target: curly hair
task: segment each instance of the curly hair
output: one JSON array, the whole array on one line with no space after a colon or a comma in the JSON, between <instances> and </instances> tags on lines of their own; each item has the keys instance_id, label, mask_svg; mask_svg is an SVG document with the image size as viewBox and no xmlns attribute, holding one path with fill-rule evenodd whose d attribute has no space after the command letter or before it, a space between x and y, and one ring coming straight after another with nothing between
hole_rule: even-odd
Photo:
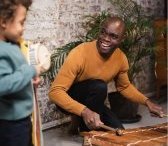
<instances>
[{"instance_id":1,"label":"curly hair","mask_svg":"<svg viewBox=\"0 0 168 146\"><path fill-rule=\"evenodd\" d=\"M1 0L0 5L0 19L7 20L13 18L15 11L18 5L22 5L28 10L32 3L32 0Z\"/></svg>"}]
</instances>

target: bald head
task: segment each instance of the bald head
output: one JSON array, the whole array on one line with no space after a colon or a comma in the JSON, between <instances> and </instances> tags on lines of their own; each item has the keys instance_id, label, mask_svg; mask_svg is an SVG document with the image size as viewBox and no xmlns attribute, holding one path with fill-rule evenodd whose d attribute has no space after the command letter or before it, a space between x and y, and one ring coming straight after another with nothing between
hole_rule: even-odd
<instances>
[{"instance_id":1,"label":"bald head","mask_svg":"<svg viewBox=\"0 0 168 146\"><path fill-rule=\"evenodd\" d=\"M116 29L118 29L122 30L123 35L125 32L125 24L123 20L119 17L113 16L109 16L111 17L107 17L102 23L102 26L112 25L116 27Z\"/></svg>"}]
</instances>

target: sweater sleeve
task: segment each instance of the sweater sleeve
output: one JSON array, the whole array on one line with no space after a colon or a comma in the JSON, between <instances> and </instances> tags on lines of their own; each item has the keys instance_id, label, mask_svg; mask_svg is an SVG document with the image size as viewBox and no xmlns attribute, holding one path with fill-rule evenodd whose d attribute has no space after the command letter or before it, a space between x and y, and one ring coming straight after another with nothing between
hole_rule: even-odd
<instances>
[{"instance_id":1,"label":"sweater sleeve","mask_svg":"<svg viewBox=\"0 0 168 146\"><path fill-rule=\"evenodd\" d=\"M25 87L31 80L34 75L35 77L36 72L34 67L27 64L24 64L20 66L20 67L13 71L10 63L7 59L1 58L0 59L0 96L4 96L5 95L14 93L19 91Z\"/></svg>"},{"instance_id":2,"label":"sweater sleeve","mask_svg":"<svg viewBox=\"0 0 168 146\"><path fill-rule=\"evenodd\" d=\"M117 90L124 96L128 99L134 102L140 103L141 104L145 104L145 102L148 98L146 97L135 88L130 82L128 76L128 70L129 68L128 61L125 55L124 54L122 65L121 63L121 67L120 71L115 79L116 83Z\"/></svg>"},{"instance_id":3,"label":"sweater sleeve","mask_svg":"<svg viewBox=\"0 0 168 146\"><path fill-rule=\"evenodd\" d=\"M67 93L68 90L75 80L78 75L80 74L82 63L82 59L79 53L80 52L75 52L76 49L73 49L69 54L64 63L60 69L50 89L49 94L50 99L54 102L59 106L65 110L69 112L73 113L80 116L82 111L85 107L84 105L71 98Z\"/></svg>"}]
</instances>

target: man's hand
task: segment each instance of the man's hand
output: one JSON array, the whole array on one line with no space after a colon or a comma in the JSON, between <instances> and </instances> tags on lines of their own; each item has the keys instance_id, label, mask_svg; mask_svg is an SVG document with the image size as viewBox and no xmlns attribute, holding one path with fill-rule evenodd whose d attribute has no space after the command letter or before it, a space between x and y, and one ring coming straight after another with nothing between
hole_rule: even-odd
<instances>
[{"instance_id":1,"label":"man's hand","mask_svg":"<svg viewBox=\"0 0 168 146\"><path fill-rule=\"evenodd\" d=\"M152 115L156 115L160 117L163 117L163 112L162 107L161 107L158 105L154 103L148 99L146 100L146 104L149 110Z\"/></svg>"},{"instance_id":2,"label":"man's hand","mask_svg":"<svg viewBox=\"0 0 168 146\"><path fill-rule=\"evenodd\" d=\"M101 126L103 124L100 119L100 115L95 112L91 111L89 108L85 108L82 112L81 115L86 125L90 130L95 129L96 129L100 128L100 124Z\"/></svg>"}]
</instances>

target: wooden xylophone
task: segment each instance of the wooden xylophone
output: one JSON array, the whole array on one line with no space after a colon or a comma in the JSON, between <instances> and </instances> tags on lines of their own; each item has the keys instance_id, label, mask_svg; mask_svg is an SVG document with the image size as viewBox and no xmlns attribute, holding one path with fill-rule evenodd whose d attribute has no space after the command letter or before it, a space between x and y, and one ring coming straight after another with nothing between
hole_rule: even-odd
<instances>
[{"instance_id":1,"label":"wooden xylophone","mask_svg":"<svg viewBox=\"0 0 168 146\"><path fill-rule=\"evenodd\" d=\"M84 141L83 146L167 146L168 142L167 144L168 132L167 134L168 127L167 123L157 125L144 127L132 129L125 129L122 136L118 136L113 132L108 131L108 132L100 131L96 131L84 132L80 134L83 136L84 136Z\"/></svg>"}]
</instances>

